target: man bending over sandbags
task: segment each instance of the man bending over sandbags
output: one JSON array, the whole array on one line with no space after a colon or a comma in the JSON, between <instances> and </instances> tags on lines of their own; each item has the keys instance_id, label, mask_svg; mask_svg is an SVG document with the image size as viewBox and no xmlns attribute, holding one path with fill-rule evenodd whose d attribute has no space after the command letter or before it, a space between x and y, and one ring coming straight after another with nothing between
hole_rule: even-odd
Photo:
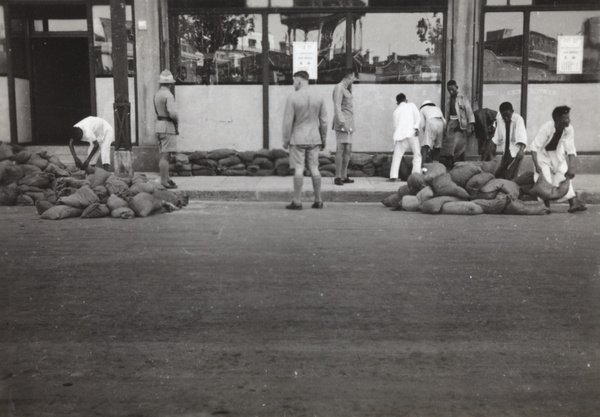
<instances>
[{"instance_id":1,"label":"man bending over sandbags","mask_svg":"<svg viewBox=\"0 0 600 417\"><path fill-rule=\"evenodd\" d=\"M95 167L99 157L101 158L104 170L108 170L110 165L110 148L115 139L114 130L110 124L105 120L99 117L89 116L76 124L72 129L70 138L69 147L75 161L76 166L84 171L89 166ZM74 140L79 140L90 144L88 151L88 157L83 163L76 155L73 145Z\"/></svg>"},{"instance_id":2,"label":"man bending over sandbags","mask_svg":"<svg viewBox=\"0 0 600 417\"><path fill-rule=\"evenodd\" d=\"M549 121L543 124L531 145L532 157L536 173L533 178L537 181L540 174L553 186L558 187L563 181L572 179L575 175L575 163L576 155L574 130L570 123L570 108L566 106L558 106L552 112L553 121ZM570 180L568 191L559 201L569 200L569 213L586 210L586 206L578 200ZM549 207L549 200L544 200L545 204Z\"/></svg>"}]
</instances>

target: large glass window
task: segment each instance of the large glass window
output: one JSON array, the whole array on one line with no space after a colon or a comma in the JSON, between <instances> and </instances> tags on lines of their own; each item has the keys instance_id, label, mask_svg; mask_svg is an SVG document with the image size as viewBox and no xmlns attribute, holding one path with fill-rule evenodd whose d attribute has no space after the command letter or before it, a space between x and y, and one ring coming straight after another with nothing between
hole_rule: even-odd
<instances>
[{"instance_id":1,"label":"large glass window","mask_svg":"<svg viewBox=\"0 0 600 417\"><path fill-rule=\"evenodd\" d=\"M489 13L485 14L484 37L483 66L483 78L485 83L496 82L521 82L523 59L523 13L517 12L509 13Z\"/></svg>"},{"instance_id":2,"label":"large glass window","mask_svg":"<svg viewBox=\"0 0 600 417\"><path fill-rule=\"evenodd\" d=\"M600 11L561 11L559 12L536 12L531 14L529 49L529 80L535 82L593 82L600 81ZM578 44L580 49L569 52L565 55L569 60L573 60L574 68L581 68L574 73L558 67L560 36L575 36L581 40Z\"/></svg>"},{"instance_id":3,"label":"large glass window","mask_svg":"<svg viewBox=\"0 0 600 417\"><path fill-rule=\"evenodd\" d=\"M172 71L178 83L186 83L212 85L217 84L258 84L262 82L262 59L263 47L261 15L247 14L182 14L175 16L174 35L175 42L172 51Z\"/></svg>"},{"instance_id":4,"label":"large glass window","mask_svg":"<svg viewBox=\"0 0 600 417\"><path fill-rule=\"evenodd\" d=\"M443 25L443 15L439 13L368 13L359 16L353 23L353 65L359 69L361 83L403 83L440 82L442 73Z\"/></svg>"},{"instance_id":5,"label":"large glass window","mask_svg":"<svg viewBox=\"0 0 600 417\"><path fill-rule=\"evenodd\" d=\"M273 38L273 46L269 52L269 84L292 84L293 60L293 48L294 42L316 42L318 53L318 73L316 83L321 84L339 83L340 76L346 65L346 13L325 13L317 14L303 13L301 14L275 14L269 15L268 25L269 29L269 38Z\"/></svg>"},{"instance_id":6,"label":"large glass window","mask_svg":"<svg viewBox=\"0 0 600 417\"><path fill-rule=\"evenodd\" d=\"M111 26L110 6L92 6L94 40L94 49L95 71L97 77L108 76L112 76L113 65L112 48L112 35ZM135 72L135 60L134 51L135 43L132 11L132 7L127 4L126 11L127 47L128 75L133 76Z\"/></svg>"},{"instance_id":7,"label":"large glass window","mask_svg":"<svg viewBox=\"0 0 600 417\"><path fill-rule=\"evenodd\" d=\"M6 36L4 14L4 10L2 6L0 6L0 76L3 76L7 74L7 55Z\"/></svg>"}]
</instances>

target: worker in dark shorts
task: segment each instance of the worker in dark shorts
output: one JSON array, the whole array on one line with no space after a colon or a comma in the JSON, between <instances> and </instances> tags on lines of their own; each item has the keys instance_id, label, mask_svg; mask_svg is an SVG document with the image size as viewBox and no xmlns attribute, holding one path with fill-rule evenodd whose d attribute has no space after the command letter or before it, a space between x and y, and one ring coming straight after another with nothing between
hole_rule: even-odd
<instances>
[{"instance_id":1,"label":"worker in dark shorts","mask_svg":"<svg viewBox=\"0 0 600 417\"><path fill-rule=\"evenodd\" d=\"M440 162L444 164L450 170L456 161L463 161L465 156L468 138L474 131L475 118L468 98L459 93L456 81L451 80L447 82L447 89L449 93L449 99L447 107L447 118L446 136L444 139L440 153Z\"/></svg>"},{"instance_id":2,"label":"worker in dark shorts","mask_svg":"<svg viewBox=\"0 0 600 417\"><path fill-rule=\"evenodd\" d=\"M333 101L334 113L332 129L336 131L336 153L335 157L336 173L334 181L334 185L343 185L347 183L352 183L355 181L348 178L347 172L352 150L354 127L354 115L353 104L352 85L357 78L355 70L345 70L344 77L334 88L333 93Z\"/></svg>"}]
</instances>

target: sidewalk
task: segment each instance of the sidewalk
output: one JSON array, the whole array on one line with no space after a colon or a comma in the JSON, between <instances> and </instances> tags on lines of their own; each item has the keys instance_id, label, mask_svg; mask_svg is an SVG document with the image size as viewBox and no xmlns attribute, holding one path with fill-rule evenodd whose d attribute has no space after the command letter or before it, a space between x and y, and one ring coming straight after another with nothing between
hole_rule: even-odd
<instances>
[{"instance_id":1,"label":"sidewalk","mask_svg":"<svg viewBox=\"0 0 600 417\"><path fill-rule=\"evenodd\" d=\"M190 177L173 177L173 181L179 186L178 191L187 194L190 199L208 200L280 201L285 202L291 201L293 193L293 176L283 177L277 176L259 177L194 176ZM354 183L337 186L333 184L333 178L323 178L322 183L323 201L328 202L379 202L389 195L397 191L399 187L406 183L399 181L392 183L381 177L356 177ZM574 187L583 202L590 204L600 204L600 175L583 174L577 176L574 180ZM303 200L308 202L312 200L312 185L310 177L304 177ZM158 172L144 173L152 180L158 180Z\"/></svg>"}]
</instances>

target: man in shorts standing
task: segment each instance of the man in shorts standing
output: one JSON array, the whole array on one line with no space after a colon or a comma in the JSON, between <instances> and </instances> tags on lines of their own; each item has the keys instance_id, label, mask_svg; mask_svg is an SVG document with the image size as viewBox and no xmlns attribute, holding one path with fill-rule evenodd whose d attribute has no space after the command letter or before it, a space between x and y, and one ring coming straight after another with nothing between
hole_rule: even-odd
<instances>
[{"instance_id":1,"label":"man in shorts standing","mask_svg":"<svg viewBox=\"0 0 600 417\"><path fill-rule=\"evenodd\" d=\"M336 154L335 158L336 172L334 183L340 186L346 183L353 183L354 181L348 178L347 171L352 151L352 142L354 127L353 102L352 85L357 78L355 70L345 70L344 77L334 88L333 93L334 115L332 128L336 131Z\"/></svg>"},{"instance_id":2,"label":"man in shorts standing","mask_svg":"<svg viewBox=\"0 0 600 417\"><path fill-rule=\"evenodd\" d=\"M440 161L450 170L456 161L464 161L468 138L474 131L475 119L470 102L467 97L459 93L459 89L456 81L451 80L447 82L447 89L449 93L449 98L447 108L447 117L446 136L443 141L440 153Z\"/></svg>"},{"instance_id":3,"label":"man in shorts standing","mask_svg":"<svg viewBox=\"0 0 600 417\"><path fill-rule=\"evenodd\" d=\"M171 86L176 82L169 70L164 70L159 77L159 83L160 87L154 96L154 105L157 116L157 120L155 124L155 130L158 142L160 155L159 166L160 178L161 184L166 188L173 189L178 187L169 177L169 164L170 154L177 151L176 141L178 133L178 116L174 96L171 90Z\"/></svg>"},{"instance_id":4,"label":"man in shorts standing","mask_svg":"<svg viewBox=\"0 0 600 417\"><path fill-rule=\"evenodd\" d=\"M306 160L311 174L315 200L312 208L319 209L324 208L321 193L321 177L318 160L319 151L325 148L327 135L327 115L324 100L309 91L309 74L305 71L298 71L293 75L294 91L287 99L285 108L282 133L283 133L283 147L290 150L290 164L294 169L294 199L286 208L292 210L302 210L301 196L305 164Z\"/></svg>"}]
</instances>

